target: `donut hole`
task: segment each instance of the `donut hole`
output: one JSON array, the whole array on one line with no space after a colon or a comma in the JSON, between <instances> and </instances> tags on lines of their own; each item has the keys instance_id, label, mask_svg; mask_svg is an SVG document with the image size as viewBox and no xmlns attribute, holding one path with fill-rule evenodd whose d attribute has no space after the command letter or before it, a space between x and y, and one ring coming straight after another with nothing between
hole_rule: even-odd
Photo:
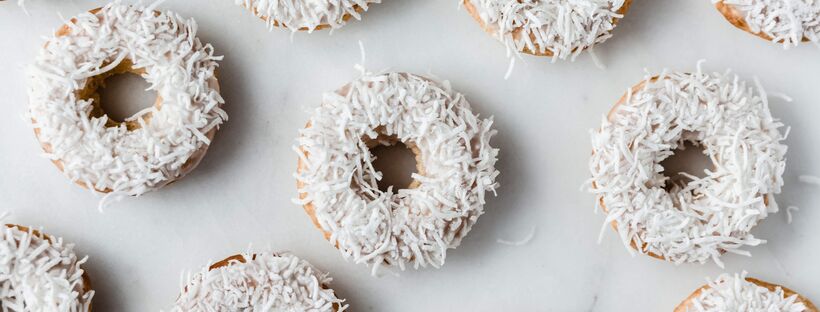
<instances>
[{"instance_id":1,"label":"donut hole","mask_svg":"<svg viewBox=\"0 0 820 312\"><path fill-rule=\"evenodd\" d=\"M97 118L108 117L105 127L117 127L125 125L128 130L134 130L141 127L139 119L147 123L150 118L150 112L141 113L152 106L159 106L159 99L155 92L145 91L151 86L142 76L144 69L133 69L131 61L125 60L112 70L94 77L90 78L80 95L81 99L91 100L93 105L91 116Z\"/></svg>"},{"instance_id":2,"label":"donut hole","mask_svg":"<svg viewBox=\"0 0 820 312\"><path fill-rule=\"evenodd\" d=\"M121 123L143 110L152 106L156 96L145 91L150 85L142 78L134 74L126 74L116 75L109 78L99 91L100 95L100 107L111 120Z\"/></svg>"},{"instance_id":3,"label":"donut hole","mask_svg":"<svg viewBox=\"0 0 820 312\"><path fill-rule=\"evenodd\" d=\"M667 178L664 187L667 191L672 190L675 186L682 187L691 180L691 176L702 178L706 176L706 170L713 168L712 160L705 154L703 146L692 140L685 140L679 145L677 149L673 150L671 155L661 161L660 166L664 169L660 172Z\"/></svg>"},{"instance_id":4,"label":"donut hole","mask_svg":"<svg viewBox=\"0 0 820 312\"><path fill-rule=\"evenodd\" d=\"M382 174L381 180L377 180L378 189L385 193L391 185L394 193L400 189L414 188L414 180L411 175L418 172L417 167L416 155L410 146L397 140L393 141L382 141L369 149L373 158L373 166L376 171Z\"/></svg>"}]
</instances>

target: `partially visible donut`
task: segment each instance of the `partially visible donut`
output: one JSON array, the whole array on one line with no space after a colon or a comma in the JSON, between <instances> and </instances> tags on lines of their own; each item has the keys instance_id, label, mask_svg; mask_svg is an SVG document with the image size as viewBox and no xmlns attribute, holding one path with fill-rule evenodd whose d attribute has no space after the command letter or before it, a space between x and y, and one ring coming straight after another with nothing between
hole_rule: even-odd
<instances>
[{"instance_id":1,"label":"partially visible donut","mask_svg":"<svg viewBox=\"0 0 820 312\"><path fill-rule=\"evenodd\" d=\"M84 312L91 311L91 302L94 295L88 274L81 266L87 261L87 257L79 259L73 249L75 245L62 242L62 238L50 236L24 226L6 224L0 235L0 308L4 311L61 311Z\"/></svg>"},{"instance_id":2,"label":"partially visible donut","mask_svg":"<svg viewBox=\"0 0 820 312\"><path fill-rule=\"evenodd\" d=\"M186 20L171 12L159 12L149 8L130 6L116 1L103 7L77 16L50 38L38 55L30 71L29 110L36 135L46 154L68 178L80 185L101 192L116 192L129 195L138 195L157 189L182 177L194 169L203 157L218 127L227 119L215 74L220 57L213 54L213 46L203 45L196 36L197 24L193 19ZM143 77L158 95L155 105L122 122L110 119L101 108L97 89L108 76L121 73L132 73Z\"/></svg>"},{"instance_id":3,"label":"partially visible donut","mask_svg":"<svg viewBox=\"0 0 820 312\"><path fill-rule=\"evenodd\" d=\"M738 311L797 312L818 312L817 308L806 298L792 290L782 286L747 277L747 272L732 275L724 274L695 291L675 308L673 312L688 312L692 311L711 312Z\"/></svg>"},{"instance_id":4,"label":"partially visible donut","mask_svg":"<svg viewBox=\"0 0 820 312\"><path fill-rule=\"evenodd\" d=\"M741 248L766 242L753 236L750 230L769 215L778 211L773 195L780 192L787 148L782 142L784 135L778 130L784 125L771 116L765 92L748 86L736 76L725 73L703 73L699 66L695 73L676 72L647 77L644 81L629 90L604 119L602 126L591 134L593 151L589 166L592 175L590 191L597 195L596 203L608 214L605 222L615 228L624 244L631 250L676 263L714 261L721 265L720 256L727 252L749 254ZM686 175L684 182L675 182L663 174L664 168L659 164L687 141L704 148L703 153L712 160L713 167L707 170L703 178Z\"/></svg>"},{"instance_id":5,"label":"partially visible donut","mask_svg":"<svg viewBox=\"0 0 820 312\"><path fill-rule=\"evenodd\" d=\"M244 253L232 256L204 267L201 271L186 281L172 311L338 311L344 311L347 307L343 300L338 298L333 290L327 287L332 279L326 274L314 267L308 262L288 253L276 254L269 253L251 254Z\"/></svg>"},{"instance_id":6,"label":"partially visible donut","mask_svg":"<svg viewBox=\"0 0 820 312\"><path fill-rule=\"evenodd\" d=\"M407 73L387 73L383 74L367 74L332 93L325 94L321 105L315 110L306 127L300 131L296 148L300 157L296 174L300 202L316 225L343 254L356 262L371 265L374 275L382 265L401 269L443 265L448 249L457 247L483 212L485 192L495 192L498 172L495 168L498 150L490 146L490 139L495 133L492 118L484 119L473 113L464 95L452 90L448 82L440 82ZM408 188L380 190L377 184L382 174L374 169L370 148L379 145L392 145L402 141L416 156L418 172L412 175L414 181Z\"/></svg>"},{"instance_id":7,"label":"partially visible donut","mask_svg":"<svg viewBox=\"0 0 820 312\"><path fill-rule=\"evenodd\" d=\"M713 0L718 11L732 24L738 28L766 40L781 43L786 48L796 46L802 42L811 42L820 43L820 2L816 1L794 0Z\"/></svg>"},{"instance_id":8,"label":"partially visible donut","mask_svg":"<svg viewBox=\"0 0 820 312\"><path fill-rule=\"evenodd\" d=\"M300 0L278 1L256 0L233 0L236 4L252 11L254 15L264 20L270 29L281 27L296 31L305 31L309 32L326 28L336 29L345 25L350 18L361 20L361 13L369 9L370 4L379 4L382 0Z\"/></svg>"},{"instance_id":9,"label":"partially visible donut","mask_svg":"<svg viewBox=\"0 0 820 312\"><path fill-rule=\"evenodd\" d=\"M610 38L620 19L623 18L633 0L611 0L597 1L591 0L569 1L547 0L462 0L465 8L483 29L505 44L509 50L540 56L548 56L557 59L574 58L583 51Z\"/></svg>"}]
</instances>

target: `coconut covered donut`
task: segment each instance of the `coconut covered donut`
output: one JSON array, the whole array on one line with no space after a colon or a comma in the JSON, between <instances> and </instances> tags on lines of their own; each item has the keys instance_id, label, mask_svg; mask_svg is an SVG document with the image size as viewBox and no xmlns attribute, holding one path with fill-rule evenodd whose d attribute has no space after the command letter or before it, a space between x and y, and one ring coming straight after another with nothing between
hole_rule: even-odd
<instances>
[{"instance_id":1,"label":"coconut covered donut","mask_svg":"<svg viewBox=\"0 0 820 312\"><path fill-rule=\"evenodd\" d=\"M29 75L30 116L37 136L46 154L69 179L83 186L100 192L137 195L159 188L182 177L193 169L203 157L219 125L228 118L220 107L224 101L220 95L215 73L220 57L214 56L211 44L203 45L196 36L197 24L193 19L186 20L172 12L158 12L153 9L126 5L116 2L77 16L50 38L37 56ZM122 122L110 119L101 108L97 90L108 76L122 73L135 73L146 80L157 94L155 105Z\"/></svg>"},{"instance_id":2,"label":"coconut covered donut","mask_svg":"<svg viewBox=\"0 0 820 312\"><path fill-rule=\"evenodd\" d=\"M266 22L269 28L282 27L295 31L311 31L327 28L335 29L344 26L351 17L361 21L361 13L369 9L370 4L381 3L381 0L284 0L280 1L258 0L233 0L236 4L248 9Z\"/></svg>"},{"instance_id":3,"label":"coconut covered donut","mask_svg":"<svg viewBox=\"0 0 820 312\"><path fill-rule=\"evenodd\" d=\"M74 252L72 244L63 243L63 239L46 235L36 230L21 226L8 224L3 227L0 243L0 311L40 311L85 312L91 310L91 303L94 292L91 288L90 279L82 267L88 257L80 259Z\"/></svg>"},{"instance_id":4,"label":"coconut covered donut","mask_svg":"<svg viewBox=\"0 0 820 312\"><path fill-rule=\"evenodd\" d=\"M787 48L797 45L802 42L813 42L820 45L820 2L811 0L712 0L719 11L729 22L738 28L767 40L780 43Z\"/></svg>"},{"instance_id":5,"label":"coconut covered donut","mask_svg":"<svg viewBox=\"0 0 820 312\"><path fill-rule=\"evenodd\" d=\"M706 312L741 311L792 312L818 312L817 308L806 298L787 288L752 278L746 277L747 273L730 275L724 274L695 291L686 299L675 308L674 312L693 312L697 311Z\"/></svg>"},{"instance_id":6,"label":"coconut covered donut","mask_svg":"<svg viewBox=\"0 0 820 312\"><path fill-rule=\"evenodd\" d=\"M326 286L333 280L326 274L315 268L308 262L288 253L278 254L267 253L257 254L246 253L232 256L203 268L200 272L188 278L172 311L343 311L348 307L343 304L344 300L337 298L333 290Z\"/></svg>"},{"instance_id":7,"label":"coconut covered donut","mask_svg":"<svg viewBox=\"0 0 820 312\"><path fill-rule=\"evenodd\" d=\"M618 22L628 10L632 0L581 0L575 1L549 0L462 0L464 6L485 31L504 43L508 50L542 56L548 56L557 59L575 58L583 51L609 39Z\"/></svg>"},{"instance_id":8,"label":"coconut covered donut","mask_svg":"<svg viewBox=\"0 0 820 312\"><path fill-rule=\"evenodd\" d=\"M371 265L374 275L382 265L404 269L408 266L415 268L430 266L439 267L444 264L447 250L458 246L483 211L485 191L495 191L498 172L495 168L498 150L490 146L489 140L494 134L492 118L482 119L473 113L465 97L451 89L448 81L440 82L407 73L368 74L334 92L325 94L321 105L314 112L306 128L301 130L296 147L299 157L297 174L300 201L315 224L346 258ZM408 188L379 190L377 183L383 175L373 167L374 158L369 149L378 145L392 145L402 141L416 156L417 172L412 175L414 180Z\"/></svg>"},{"instance_id":9,"label":"coconut covered donut","mask_svg":"<svg viewBox=\"0 0 820 312\"><path fill-rule=\"evenodd\" d=\"M695 73L675 72L646 77L644 81L629 90L604 119L601 128L591 133L593 151L589 166L592 174L591 191L597 195L597 203L607 214L606 223L612 224L625 245L642 253L677 263L714 261L722 266L719 256L726 252L748 254L742 247L757 245L766 242L753 236L750 232L759 222L778 209L772 194L780 193L787 147L781 143L785 136L778 131L783 125L771 116L765 92L760 87L756 91L736 76L725 73L703 73L699 66ZM687 141L703 148L703 153L711 159L712 168L706 170L703 178L686 174L677 182L664 175L660 162L669 157Z\"/></svg>"}]
</instances>

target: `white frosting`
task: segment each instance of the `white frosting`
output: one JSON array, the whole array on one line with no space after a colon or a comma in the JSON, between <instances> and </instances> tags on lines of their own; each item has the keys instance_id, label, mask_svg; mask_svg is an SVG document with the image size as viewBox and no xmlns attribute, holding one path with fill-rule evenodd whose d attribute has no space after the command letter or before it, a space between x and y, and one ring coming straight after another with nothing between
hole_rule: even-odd
<instances>
[{"instance_id":1,"label":"white frosting","mask_svg":"<svg viewBox=\"0 0 820 312\"><path fill-rule=\"evenodd\" d=\"M573 59L583 51L605 41L612 36L611 32L615 27L618 19L623 17L619 12L624 4L625 0L579 0L573 1L555 0L465 0L476 7L480 19L488 29L495 33L495 37L504 43L509 50L520 52L527 50L539 54L551 53L554 60L571 58Z\"/></svg>"},{"instance_id":2,"label":"white frosting","mask_svg":"<svg viewBox=\"0 0 820 312\"><path fill-rule=\"evenodd\" d=\"M807 311L806 307L798 298L796 294L786 297L783 289L779 286L773 291L755 284L746 279L747 272L732 275L723 274L714 281L710 281L707 287L703 289L699 295L690 301L687 311L714 312L736 311L785 312L798 312Z\"/></svg>"},{"instance_id":3,"label":"white frosting","mask_svg":"<svg viewBox=\"0 0 820 312\"><path fill-rule=\"evenodd\" d=\"M204 45L196 38L197 24L193 19L186 20L172 12L155 12L153 8L134 7L115 1L94 14L85 12L76 17L67 35L50 37L29 71L30 116L50 159L56 161L68 178L92 189L130 195L139 195L158 188L182 176L196 165L187 162L198 160L210 142L209 136L228 117L220 107L223 101L215 84L214 72L221 57L214 56L211 44ZM133 116L142 126L129 132L123 124L117 127L106 127L108 116L90 117L92 101L78 98L77 92L85 87L91 77L109 71L126 59L132 60L134 69L145 69L143 77L162 100L160 108L152 107ZM142 117L147 114L151 117L147 123Z\"/></svg>"},{"instance_id":4,"label":"white frosting","mask_svg":"<svg viewBox=\"0 0 820 312\"><path fill-rule=\"evenodd\" d=\"M765 92L760 87L757 93L736 76L725 73L703 73L699 65L696 73L662 73L654 83L649 75L641 86L629 91L624 102L616 107L600 128L591 133L593 152L589 165L592 175L590 191L597 194L598 200L608 214L606 224L614 221L624 245L638 247L640 253L650 253L674 262L704 262L711 258L721 266L719 256L725 252L749 254L739 248L764 243L749 232L760 221L778 209L772 194L780 193L787 147L780 142L784 139L778 129L784 125L770 115ZM688 183L671 183L659 163L673 154L686 140L701 146L713 165L702 178L687 175ZM673 184L670 191L663 189L667 183Z\"/></svg>"},{"instance_id":5,"label":"white frosting","mask_svg":"<svg viewBox=\"0 0 820 312\"><path fill-rule=\"evenodd\" d=\"M311 32L323 26L328 26L334 29L342 27L346 24L345 18L350 17L361 20L360 10L367 11L371 3L381 3L381 0L234 0L235 4L248 8L257 16L264 19L270 29L280 25L293 31L304 30Z\"/></svg>"},{"instance_id":6,"label":"white frosting","mask_svg":"<svg viewBox=\"0 0 820 312\"><path fill-rule=\"evenodd\" d=\"M202 268L200 272L188 278L184 284L173 311L334 311L334 304L341 311L347 308L331 289L325 288L332 279L326 274L316 269L306 261L290 254L277 254L265 253L252 255L247 253L240 256L245 262L231 260L227 266L211 269L211 265Z\"/></svg>"},{"instance_id":7,"label":"white frosting","mask_svg":"<svg viewBox=\"0 0 820 312\"><path fill-rule=\"evenodd\" d=\"M0 245L0 311L71 312L89 311L94 291L84 292L83 270L81 266L86 262L87 257L79 259L73 250L73 244L65 244L61 238L55 237L45 238L34 234L32 230L23 231L16 227L2 226Z\"/></svg>"},{"instance_id":8,"label":"white frosting","mask_svg":"<svg viewBox=\"0 0 820 312\"><path fill-rule=\"evenodd\" d=\"M780 42L787 48L799 45L804 39L820 44L820 1L812 0L711 0L715 3L721 2L732 7L742 15L751 32L764 34L776 42Z\"/></svg>"},{"instance_id":9,"label":"white frosting","mask_svg":"<svg viewBox=\"0 0 820 312\"><path fill-rule=\"evenodd\" d=\"M447 250L457 246L483 212L485 191L495 191L498 172L495 167L498 151L488 143L494 134L492 118L482 119L473 113L465 97L451 89L447 81L439 82L407 73L366 74L336 92L325 94L321 106L316 109L307 128L301 130L296 148L303 166L295 175L303 186L298 190L303 197L300 204L311 204L315 209L315 217L324 232L329 233L329 240L349 259L372 266L375 275L381 265L394 266L403 270L409 265L414 268L443 265ZM415 145L420 152L424 175L413 174L414 181L421 183L415 188L380 191L377 184L382 174L373 168L373 157L364 139L376 139L381 135L397 137L399 141Z\"/></svg>"}]
</instances>

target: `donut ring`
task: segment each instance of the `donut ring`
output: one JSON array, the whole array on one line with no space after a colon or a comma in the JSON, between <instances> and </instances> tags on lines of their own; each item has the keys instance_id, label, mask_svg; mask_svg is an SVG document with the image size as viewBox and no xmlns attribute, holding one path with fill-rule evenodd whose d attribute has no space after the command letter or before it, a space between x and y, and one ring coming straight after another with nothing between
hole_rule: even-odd
<instances>
[{"instance_id":1,"label":"donut ring","mask_svg":"<svg viewBox=\"0 0 820 312\"><path fill-rule=\"evenodd\" d=\"M618 0L596 1L584 0L568 3L564 1L546 0L461 0L467 11L480 25L484 30L506 45L508 49L532 55L553 57L553 59L573 59L583 51L605 41L611 37L611 33L629 9L633 0ZM582 20L581 25L561 24L557 20ZM532 18L539 17L538 21ZM512 16L509 12L515 12Z\"/></svg>"},{"instance_id":2,"label":"donut ring","mask_svg":"<svg viewBox=\"0 0 820 312\"><path fill-rule=\"evenodd\" d=\"M780 192L785 164L786 146L780 142L785 138L778 130L783 125L771 116L765 94L761 88L757 94L736 76L725 73L704 74L699 65L696 73L664 73L658 76L650 76L630 90L615 106L604 120L601 128L591 133L593 150L589 166L592 174L590 191L597 194L596 204L607 214L606 223L612 225L628 249L676 263L713 261L722 266L719 257L726 252L749 254L741 247L757 245L766 242L751 235L750 230L771 213L778 211L772 195ZM668 183L670 179L664 175L660 162L673 154L675 150L687 141L703 147L713 164L703 179L688 175L689 183Z\"/></svg>"},{"instance_id":3,"label":"donut ring","mask_svg":"<svg viewBox=\"0 0 820 312\"><path fill-rule=\"evenodd\" d=\"M820 42L820 3L809 4L804 1L780 0L757 0L741 2L725 0L713 0L716 8L731 24L740 29L766 40L783 44L786 48L796 46L802 42Z\"/></svg>"},{"instance_id":4,"label":"donut ring","mask_svg":"<svg viewBox=\"0 0 820 312\"><path fill-rule=\"evenodd\" d=\"M220 95L215 73L220 57L214 56L212 45L202 45L196 37L197 24L170 12L164 13L116 2L77 16L50 38L37 57L30 71L29 110L35 133L46 154L67 177L81 186L105 193L116 192L135 196L157 189L182 177L194 169L204 156L217 129L228 117L220 107L224 101ZM113 121L100 109L98 89L110 75L132 73L145 78L158 95L155 105L136 114L124 122Z\"/></svg>"},{"instance_id":5,"label":"donut ring","mask_svg":"<svg viewBox=\"0 0 820 312\"><path fill-rule=\"evenodd\" d=\"M347 307L342 299L337 298L333 290L326 286L333 280L327 274L320 271L307 262L289 253L277 254L268 253L258 254L243 253L235 255L205 267L186 282L172 311L338 311L344 311Z\"/></svg>"},{"instance_id":6,"label":"donut ring","mask_svg":"<svg viewBox=\"0 0 820 312\"><path fill-rule=\"evenodd\" d=\"M779 311L802 312L818 312L817 308L806 298L792 290L782 286L747 277L744 272L733 276L726 274L721 275L717 280L701 287L696 290L675 308L674 312L701 311L713 312L724 311Z\"/></svg>"},{"instance_id":7,"label":"donut ring","mask_svg":"<svg viewBox=\"0 0 820 312\"><path fill-rule=\"evenodd\" d=\"M301 129L296 148L299 158L296 176L300 203L327 239L339 249L346 258L372 266L373 274L377 274L379 266L397 267L403 270L411 263L413 268L443 265L448 249L457 247L483 212L485 191L495 191L498 172L495 168L498 150L490 146L489 141L494 134L492 118L482 119L473 114L465 96L450 89L449 82L440 82L406 73L368 74L323 97L322 105L315 110L306 128ZM414 181L407 189L380 191L377 184L382 174L373 168L370 148L378 144L389 145L402 142L416 154L418 172L413 174Z\"/></svg>"},{"instance_id":8,"label":"donut ring","mask_svg":"<svg viewBox=\"0 0 820 312\"><path fill-rule=\"evenodd\" d=\"M0 242L0 307L14 311L91 311L91 302L94 295L88 274L82 269L82 265L87 261L87 257L79 259L73 250L73 244L64 244L62 238L56 238L24 226L6 224Z\"/></svg>"},{"instance_id":9,"label":"donut ring","mask_svg":"<svg viewBox=\"0 0 820 312\"><path fill-rule=\"evenodd\" d=\"M305 31L310 32L327 28L337 29L345 25L351 17L361 21L361 14L369 9L369 5L373 3L381 3L381 0L318 0L314 1L308 0L275 1L257 0L234 0L235 4L239 5L251 11L256 16L265 21L271 30L275 27L281 27L296 31Z\"/></svg>"}]
</instances>

